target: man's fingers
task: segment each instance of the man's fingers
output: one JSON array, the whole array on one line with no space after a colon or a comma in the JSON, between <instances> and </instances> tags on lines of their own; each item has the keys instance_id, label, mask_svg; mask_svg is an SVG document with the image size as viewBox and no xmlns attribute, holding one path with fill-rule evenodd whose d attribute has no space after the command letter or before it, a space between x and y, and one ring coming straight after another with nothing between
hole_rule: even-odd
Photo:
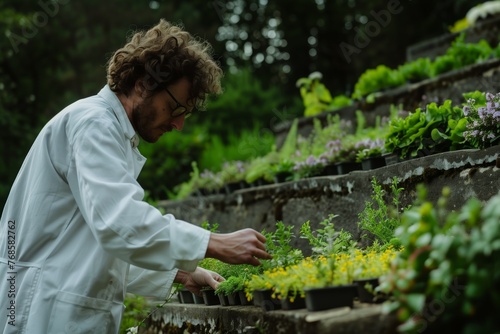
<instances>
[{"instance_id":1,"label":"man's fingers","mask_svg":"<svg viewBox=\"0 0 500 334\"><path fill-rule=\"evenodd\" d=\"M263 250L257 249L254 252L253 256L260 259L270 259L273 257L270 254Z\"/></svg>"}]
</instances>

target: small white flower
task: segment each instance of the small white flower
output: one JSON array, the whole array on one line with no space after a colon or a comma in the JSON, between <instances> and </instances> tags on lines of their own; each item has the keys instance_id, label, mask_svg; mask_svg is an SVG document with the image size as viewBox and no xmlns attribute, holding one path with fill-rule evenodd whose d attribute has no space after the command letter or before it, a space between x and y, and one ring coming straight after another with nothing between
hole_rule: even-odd
<instances>
[{"instance_id":1,"label":"small white flower","mask_svg":"<svg viewBox=\"0 0 500 334\"><path fill-rule=\"evenodd\" d=\"M318 71L317 71L310 73L309 78L309 79L314 80L321 80L323 76L321 75L323 74Z\"/></svg>"},{"instance_id":2,"label":"small white flower","mask_svg":"<svg viewBox=\"0 0 500 334\"><path fill-rule=\"evenodd\" d=\"M132 327L127 329L127 333L125 334L137 334L138 332L138 327L136 326L137 327Z\"/></svg>"}]
</instances>

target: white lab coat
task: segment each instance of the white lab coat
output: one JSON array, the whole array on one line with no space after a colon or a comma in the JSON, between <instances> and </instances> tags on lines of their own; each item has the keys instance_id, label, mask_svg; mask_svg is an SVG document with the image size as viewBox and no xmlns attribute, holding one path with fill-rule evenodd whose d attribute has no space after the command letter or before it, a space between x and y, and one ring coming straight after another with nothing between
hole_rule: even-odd
<instances>
[{"instance_id":1,"label":"white lab coat","mask_svg":"<svg viewBox=\"0 0 500 334\"><path fill-rule=\"evenodd\" d=\"M4 333L52 334L67 333L118 333L123 307L125 291L164 299L169 293L177 268L192 271L204 256L208 245L209 231L161 213L143 201L143 191L136 179L146 159L137 150L137 136L119 100L106 85L97 95L73 103L53 118L41 131L28 154L13 185L2 215L0 229L0 329Z\"/></svg>"}]
</instances>

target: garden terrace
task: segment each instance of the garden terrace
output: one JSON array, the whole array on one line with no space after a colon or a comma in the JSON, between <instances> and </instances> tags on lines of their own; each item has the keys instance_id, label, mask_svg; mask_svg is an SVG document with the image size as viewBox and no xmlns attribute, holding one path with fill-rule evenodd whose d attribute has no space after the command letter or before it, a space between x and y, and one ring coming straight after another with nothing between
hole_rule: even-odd
<instances>
[{"instance_id":1,"label":"garden terrace","mask_svg":"<svg viewBox=\"0 0 500 334\"><path fill-rule=\"evenodd\" d=\"M228 195L222 194L187 198L181 201L162 201L158 205L175 216L197 224L207 221L211 223L218 223L220 232L230 232L241 228L250 227L260 231L274 229L276 221L281 220L289 225L299 226L309 220L312 228L319 228L318 224L330 214L338 215L334 222L336 228L348 231L356 238L361 237L357 225L359 213L364 209L366 201L370 200L371 186L370 179L375 178L388 188L393 177L397 177L400 186L404 189L401 200L404 207L413 201L417 184L424 183L428 187L429 199L436 201L445 185L451 188L450 206L454 208L462 206L466 200L472 197L485 201L497 194L500 187L500 170L499 161L500 145L482 150L464 150L442 153L405 161L368 171L354 171L346 175L314 177L291 182L273 184L238 190Z\"/></svg>"},{"instance_id":2,"label":"garden terrace","mask_svg":"<svg viewBox=\"0 0 500 334\"><path fill-rule=\"evenodd\" d=\"M374 126L377 117L389 116L391 106L399 106L408 111L413 111L418 108L425 108L426 104L432 102L441 103L446 100L451 100L453 105L460 105L466 102L463 97L463 93L477 90L494 93L500 90L500 59L492 59L481 63L472 65L445 73L437 77L391 89L376 94L376 100L372 103L368 103L364 100L357 101L351 106L345 107L336 111L322 113L313 117L304 117L299 120L299 133L306 138L313 130L313 119L320 119L324 125L328 116L337 114L343 119L356 123L356 110L362 110L368 126ZM273 129L278 147L283 143L290 128L292 122L284 122L279 124Z\"/></svg>"}]
</instances>

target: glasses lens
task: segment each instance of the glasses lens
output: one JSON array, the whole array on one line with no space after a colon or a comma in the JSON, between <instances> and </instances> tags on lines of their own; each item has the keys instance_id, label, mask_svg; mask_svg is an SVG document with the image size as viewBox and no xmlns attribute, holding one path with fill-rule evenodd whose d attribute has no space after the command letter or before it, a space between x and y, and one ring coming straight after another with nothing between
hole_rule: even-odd
<instances>
[{"instance_id":1,"label":"glasses lens","mask_svg":"<svg viewBox=\"0 0 500 334\"><path fill-rule=\"evenodd\" d=\"M178 117L184 114L185 112L186 114L187 109L184 107L181 106L177 108L172 112L172 117Z\"/></svg>"}]
</instances>

